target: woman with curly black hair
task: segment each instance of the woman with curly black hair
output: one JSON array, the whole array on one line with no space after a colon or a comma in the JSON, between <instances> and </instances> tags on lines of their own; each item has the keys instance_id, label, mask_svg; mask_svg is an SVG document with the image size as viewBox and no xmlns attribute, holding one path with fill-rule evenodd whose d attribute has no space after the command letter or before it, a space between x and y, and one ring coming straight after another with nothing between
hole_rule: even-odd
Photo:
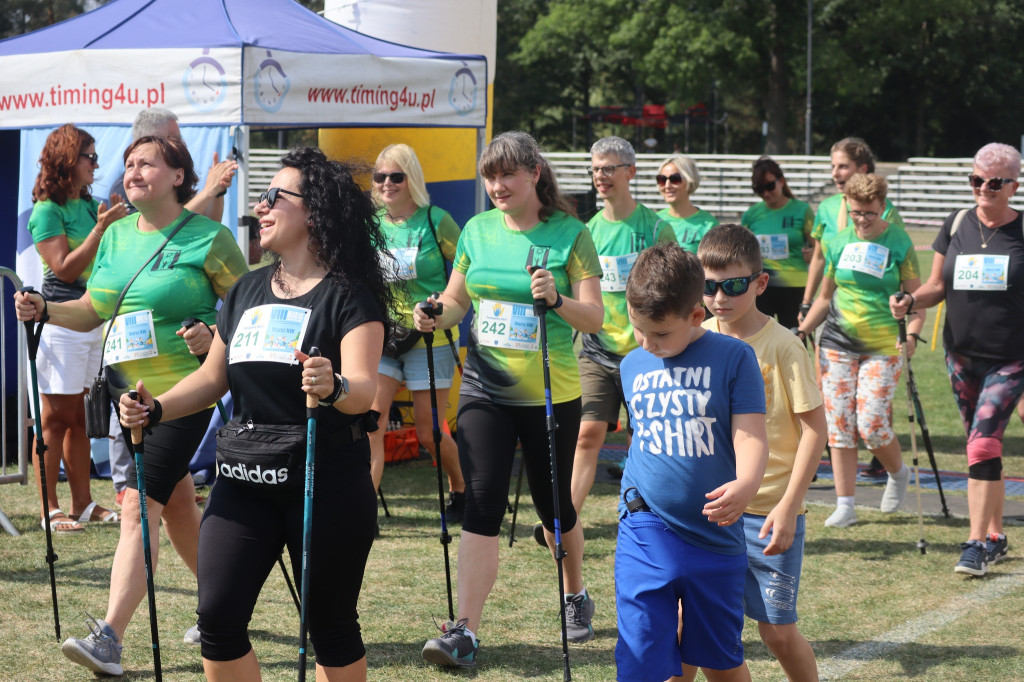
<instances>
[{"instance_id":1,"label":"woman with curly black hair","mask_svg":"<svg viewBox=\"0 0 1024 682\"><path fill-rule=\"evenodd\" d=\"M354 181L352 166L329 160L319 149L307 148L291 151L254 210L259 219L261 246L275 255L270 265L243 276L228 295L218 316L217 335L203 367L154 400L139 381L140 402L122 398L122 423L128 427L176 417L204 408L230 388L234 399L233 421L218 434L218 481L207 502L199 541L199 624L205 673L209 680L260 680L259 664L246 633L261 588L284 546L288 546L294 573L300 573L303 526L303 488L307 394L319 398L308 608L310 633L316 655L318 680L365 680L367 668L356 608L366 560L373 540L376 502L370 475L367 430L376 424L368 412L376 391L377 369L386 335L384 322L394 306L380 253L386 253L372 200ZM339 499L344 502L345 540L340 542L331 521L337 518ZM268 433L283 446L258 440ZM316 346L323 355L310 358L309 349Z\"/></svg>"}]
</instances>

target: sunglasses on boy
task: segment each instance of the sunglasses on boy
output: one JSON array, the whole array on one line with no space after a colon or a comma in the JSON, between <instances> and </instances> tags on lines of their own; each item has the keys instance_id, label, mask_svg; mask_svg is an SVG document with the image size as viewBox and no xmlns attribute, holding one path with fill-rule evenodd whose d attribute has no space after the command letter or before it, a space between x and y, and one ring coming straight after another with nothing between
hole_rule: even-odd
<instances>
[{"instance_id":1,"label":"sunglasses on boy","mask_svg":"<svg viewBox=\"0 0 1024 682\"><path fill-rule=\"evenodd\" d=\"M763 270L749 276L728 278L723 280L717 280L705 279L704 290L704 296L714 297L719 287L726 296L733 297L739 296L745 294L748 290L751 282L762 274Z\"/></svg>"},{"instance_id":2,"label":"sunglasses on boy","mask_svg":"<svg viewBox=\"0 0 1024 682\"><path fill-rule=\"evenodd\" d=\"M989 191L997 192L1001 190L1005 184L1017 182L1014 178L985 178L976 174L970 174L968 179L971 186L976 189L980 189L987 185Z\"/></svg>"},{"instance_id":3,"label":"sunglasses on boy","mask_svg":"<svg viewBox=\"0 0 1024 682\"><path fill-rule=\"evenodd\" d=\"M390 173L374 172L372 176L373 181L377 184L383 184L386 179L390 179L393 184L402 184L405 180L406 174L403 172L394 172Z\"/></svg>"},{"instance_id":4,"label":"sunglasses on boy","mask_svg":"<svg viewBox=\"0 0 1024 682\"><path fill-rule=\"evenodd\" d=\"M680 185L684 181L680 173L674 173L668 176L660 174L656 175L656 182L659 187L663 186L667 183L674 185Z\"/></svg>"},{"instance_id":5,"label":"sunglasses on boy","mask_svg":"<svg viewBox=\"0 0 1024 682\"><path fill-rule=\"evenodd\" d=\"M766 183L753 185L752 189L755 194L759 196L769 192L773 191L776 187L778 181L777 179Z\"/></svg>"},{"instance_id":6,"label":"sunglasses on boy","mask_svg":"<svg viewBox=\"0 0 1024 682\"><path fill-rule=\"evenodd\" d=\"M260 194L257 203L266 202L268 208L273 208L280 193L300 198L305 198L303 195L280 188L274 187L265 192Z\"/></svg>"}]
</instances>

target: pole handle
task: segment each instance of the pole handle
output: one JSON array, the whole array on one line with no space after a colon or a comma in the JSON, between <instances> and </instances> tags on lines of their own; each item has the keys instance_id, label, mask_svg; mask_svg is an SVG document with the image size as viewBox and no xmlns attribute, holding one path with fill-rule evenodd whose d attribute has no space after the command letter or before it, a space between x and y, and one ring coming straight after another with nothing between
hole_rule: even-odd
<instances>
[{"instance_id":1,"label":"pole handle","mask_svg":"<svg viewBox=\"0 0 1024 682\"><path fill-rule=\"evenodd\" d=\"M133 427L131 430L131 437L133 445L138 445L142 443L143 438L142 427ZM129 398L134 401L138 402L139 398L138 391L133 389L128 392Z\"/></svg>"},{"instance_id":2,"label":"pole handle","mask_svg":"<svg viewBox=\"0 0 1024 682\"><path fill-rule=\"evenodd\" d=\"M907 330L906 315L904 317L898 320L898 327L899 341L902 345L907 343ZM893 295L898 303L903 299L905 292L899 291Z\"/></svg>"},{"instance_id":3,"label":"pole handle","mask_svg":"<svg viewBox=\"0 0 1024 682\"><path fill-rule=\"evenodd\" d=\"M307 409L314 410L318 408L320 399L315 393L306 393L305 403ZM308 355L311 357L320 357L321 354L317 346L311 347Z\"/></svg>"},{"instance_id":4,"label":"pole handle","mask_svg":"<svg viewBox=\"0 0 1024 682\"><path fill-rule=\"evenodd\" d=\"M202 322L197 317L187 317L181 321L181 326L187 330L196 325ZM204 363L208 355L209 354L204 353L196 356L201 366Z\"/></svg>"}]
</instances>

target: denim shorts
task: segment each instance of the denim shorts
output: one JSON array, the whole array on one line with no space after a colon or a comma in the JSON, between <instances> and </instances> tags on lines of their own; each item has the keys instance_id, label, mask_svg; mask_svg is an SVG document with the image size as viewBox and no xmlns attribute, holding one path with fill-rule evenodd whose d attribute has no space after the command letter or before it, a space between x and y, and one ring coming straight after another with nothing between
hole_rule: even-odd
<instances>
[{"instance_id":1,"label":"denim shorts","mask_svg":"<svg viewBox=\"0 0 1024 682\"><path fill-rule=\"evenodd\" d=\"M405 384L409 391L430 390L426 348L414 348L398 358L382 357L379 365L378 372ZM450 388L455 370L454 357L448 344L434 344L433 349L433 356L435 375L435 388Z\"/></svg>"},{"instance_id":2,"label":"denim shorts","mask_svg":"<svg viewBox=\"0 0 1024 682\"><path fill-rule=\"evenodd\" d=\"M804 550L805 528L805 514L797 516L797 525L792 545L789 549L778 555L766 556L763 552L771 540L771 533L762 540L758 536L766 517L744 513L742 519L746 538L748 563L744 593L744 613L755 621L778 625L795 623L798 619L796 607Z\"/></svg>"}]
</instances>

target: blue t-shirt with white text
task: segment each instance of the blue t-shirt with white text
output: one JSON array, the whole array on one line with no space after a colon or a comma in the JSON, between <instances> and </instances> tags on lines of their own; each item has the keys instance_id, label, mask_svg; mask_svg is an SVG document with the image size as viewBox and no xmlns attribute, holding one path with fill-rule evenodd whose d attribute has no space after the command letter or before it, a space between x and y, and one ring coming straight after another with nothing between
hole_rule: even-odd
<instances>
[{"instance_id":1,"label":"blue t-shirt with white text","mask_svg":"<svg viewBox=\"0 0 1024 682\"><path fill-rule=\"evenodd\" d=\"M742 523L721 527L709 522L701 512L707 500L704 495L736 477L736 460L733 446L731 418L732 414L765 413L764 382L753 350L747 343L708 330L678 355L661 359L640 348L629 352L620 365L623 390L634 432L620 491L636 487L649 507L666 525L689 543L721 554L734 555L746 552ZM626 512L620 493L619 516Z\"/></svg>"}]
</instances>

